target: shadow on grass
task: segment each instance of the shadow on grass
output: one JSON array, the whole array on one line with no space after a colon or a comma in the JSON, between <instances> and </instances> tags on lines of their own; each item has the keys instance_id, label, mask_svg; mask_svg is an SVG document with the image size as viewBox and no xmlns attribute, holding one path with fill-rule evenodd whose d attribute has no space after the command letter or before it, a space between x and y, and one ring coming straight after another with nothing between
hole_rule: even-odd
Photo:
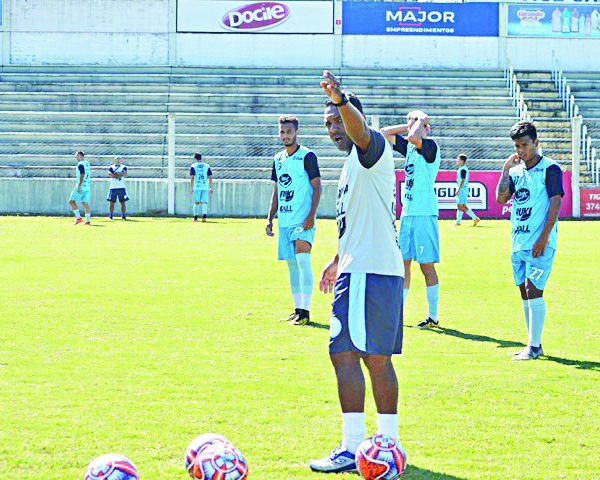
<instances>
[{"instance_id":1,"label":"shadow on grass","mask_svg":"<svg viewBox=\"0 0 600 480\"><path fill-rule=\"evenodd\" d=\"M439 327L437 328L427 329L429 332L451 336L467 340L490 343L495 343L500 348L523 347L526 345L520 342L503 340L483 335L470 334L453 329ZM545 361L550 361L569 366L573 366L579 369L587 370L600 371L600 362L581 360L574 360L551 356L544 356L540 358Z\"/></svg>"},{"instance_id":2,"label":"shadow on grass","mask_svg":"<svg viewBox=\"0 0 600 480\"><path fill-rule=\"evenodd\" d=\"M311 321L306 327L318 329L330 330L330 326L325 324L315 322Z\"/></svg>"},{"instance_id":3,"label":"shadow on grass","mask_svg":"<svg viewBox=\"0 0 600 480\"><path fill-rule=\"evenodd\" d=\"M405 472L402 476L402 478L420 480L465 480L464 478L446 474L440 472L436 472L426 469L417 467L409 464L406 468Z\"/></svg>"}]
</instances>

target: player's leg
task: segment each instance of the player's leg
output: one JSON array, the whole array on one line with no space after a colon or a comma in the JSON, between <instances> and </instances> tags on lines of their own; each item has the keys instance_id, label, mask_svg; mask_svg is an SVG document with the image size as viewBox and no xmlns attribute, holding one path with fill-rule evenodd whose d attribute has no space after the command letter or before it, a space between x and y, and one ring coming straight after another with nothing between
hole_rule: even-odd
<instances>
[{"instance_id":1,"label":"player's leg","mask_svg":"<svg viewBox=\"0 0 600 480\"><path fill-rule=\"evenodd\" d=\"M314 284L314 278L311 261L311 255L312 245L308 241L295 239L296 260L298 265L299 275L300 297L300 304L298 313L298 317L292 322L296 325L307 325L310 321L310 313Z\"/></svg>"},{"instance_id":2,"label":"player's leg","mask_svg":"<svg viewBox=\"0 0 600 480\"><path fill-rule=\"evenodd\" d=\"M469 206L465 204L464 212L471 218L474 222L473 226L475 226L479 223L480 219L472 210Z\"/></svg>"},{"instance_id":3,"label":"player's leg","mask_svg":"<svg viewBox=\"0 0 600 480\"><path fill-rule=\"evenodd\" d=\"M378 414L377 416L378 430L379 434L387 435L395 439L399 439L397 410L398 398L398 383L396 374L390 356L378 355L366 355L364 359L365 364L368 368L371 380L373 392Z\"/></svg>"},{"instance_id":4,"label":"player's leg","mask_svg":"<svg viewBox=\"0 0 600 480\"><path fill-rule=\"evenodd\" d=\"M121 207L121 216L124 221L126 218L126 203L125 201L121 201L120 203Z\"/></svg>"},{"instance_id":5,"label":"player's leg","mask_svg":"<svg viewBox=\"0 0 600 480\"><path fill-rule=\"evenodd\" d=\"M121 207L121 218L126 221L126 203L129 199L126 192L125 188L124 188L119 191L119 193L118 197Z\"/></svg>"},{"instance_id":6,"label":"player's leg","mask_svg":"<svg viewBox=\"0 0 600 480\"><path fill-rule=\"evenodd\" d=\"M209 191L207 190L203 190L201 196L201 204L202 218L202 222L206 222L206 220L208 212L208 207Z\"/></svg>"},{"instance_id":7,"label":"player's leg","mask_svg":"<svg viewBox=\"0 0 600 480\"><path fill-rule=\"evenodd\" d=\"M456 221L455 225L460 225L463 217L464 209L465 205L463 204L457 204Z\"/></svg>"},{"instance_id":8,"label":"player's leg","mask_svg":"<svg viewBox=\"0 0 600 480\"><path fill-rule=\"evenodd\" d=\"M74 224L76 225L83 222L76 200L77 201L79 199L80 195L77 191L77 190L78 189L74 188L71 193L69 199L69 204L74 216L75 216L75 220Z\"/></svg>"},{"instance_id":9,"label":"player's leg","mask_svg":"<svg viewBox=\"0 0 600 480\"><path fill-rule=\"evenodd\" d=\"M115 201L111 200L109 200L109 219L112 220L113 218L114 213Z\"/></svg>"},{"instance_id":10,"label":"player's leg","mask_svg":"<svg viewBox=\"0 0 600 480\"><path fill-rule=\"evenodd\" d=\"M299 268L294 248L295 248L294 243L289 237L290 229L285 227L279 227L278 234L278 259L286 261L288 268L289 281L291 294L295 309L294 312L287 317L279 320L286 321L293 321L298 317L301 304L300 275Z\"/></svg>"},{"instance_id":11,"label":"player's leg","mask_svg":"<svg viewBox=\"0 0 600 480\"><path fill-rule=\"evenodd\" d=\"M194 202L193 209L193 218L196 223L198 220L199 213L200 209L200 202Z\"/></svg>"},{"instance_id":12,"label":"player's leg","mask_svg":"<svg viewBox=\"0 0 600 480\"><path fill-rule=\"evenodd\" d=\"M440 261L439 248L439 234L437 217L433 216L418 216L415 228L416 259L425 278L426 288L426 293L428 304L428 317L418 325L419 328L437 326L439 323L438 314L439 292L439 281L435 266Z\"/></svg>"},{"instance_id":13,"label":"player's leg","mask_svg":"<svg viewBox=\"0 0 600 480\"><path fill-rule=\"evenodd\" d=\"M84 207L85 215L85 225L90 225L91 223L91 211L89 203L89 194L84 197L86 201L82 201L82 206Z\"/></svg>"}]
</instances>

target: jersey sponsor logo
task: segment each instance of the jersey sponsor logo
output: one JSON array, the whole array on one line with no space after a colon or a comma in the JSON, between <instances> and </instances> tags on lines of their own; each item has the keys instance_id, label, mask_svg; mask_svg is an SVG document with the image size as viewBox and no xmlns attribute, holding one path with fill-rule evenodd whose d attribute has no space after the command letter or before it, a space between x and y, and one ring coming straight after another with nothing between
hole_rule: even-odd
<instances>
[{"instance_id":1,"label":"jersey sponsor logo","mask_svg":"<svg viewBox=\"0 0 600 480\"><path fill-rule=\"evenodd\" d=\"M513 234L519 234L530 233L530 229L529 225L520 225L513 229Z\"/></svg>"},{"instance_id":2,"label":"jersey sponsor logo","mask_svg":"<svg viewBox=\"0 0 600 480\"><path fill-rule=\"evenodd\" d=\"M344 206L344 201L343 196L347 193L349 189L348 185L344 185L346 186L338 189L338 193L336 205L336 219L338 230L338 239L341 239L345 233L347 227L346 222L346 212Z\"/></svg>"},{"instance_id":3,"label":"jersey sponsor logo","mask_svg":"<svg viewBox=\"0 0 600 480\"><path fill-rule=\"evenodd\" d=\"M410 176L414 174L415 167L414 164L406 164L405 167L405 171L408 176Z\"/></svg>"},{"instance_id":4,"label":"jersey sponsor logo","mask_svg":"<svg viewBox=\"0 0 600 480\"><path fill-rule=\"evenodd\" d=\"M279 211L281 213L289 213L293 212L293 209L291 205L282 205L284 206L280 206Z\"/></svg>"},{"instance_id":5,"label":"jersey sponsor logo","mask_svg":"<svg viewBox=\"0 0 600 480\"><path fill-rule=\"evenodd\" d=\"M288 174L284 174L279 177L279 183L284 187L288 187L292 182L292 177Z\"/></svg>"},{"instance_id":6,"label":"jersey sponsor logo","mask_svg":"<svg viewBox=\"0 0 600 480\"><path fill-rule=\"evenodd\" d=\"M522 207L516 209L516 217L518 221L524 221L528 220L531 216L532 211L532 207Z\"/></svg>"},{"instance_id":7,"label":"jersey sponsor logo","mask_svg":"<svg viewBox=\"0 0 600 480\"><path fill-rule=\"evenodd\" d=\"M406 188L407 190L411 190L414 185L414 180L413 178L409 178L406 182Z\"/></svg>"},{"instance_id":8,"label":"jersey sponsor logo","mask_svg":"<svg viewBox=\"0 0 600 480\"><path fill-rule=\"evenodd\" d=\"M287 202L291 202L294 197L294 191L292 190L281 190L279 193L279 197L280 201Z\"/></svg>"},{"instance_id":9,"label":"jersey sponsor logo","mask_svg":"<svg viewBox=\"0 0 600 480\"><path fill-rule=\"evenodd\" d=\"M525 188L519 188L515 193L514 197L517 204L521 204L525 203L529 200L531 195L529 189Z\"/></svg>"}]
</instances>

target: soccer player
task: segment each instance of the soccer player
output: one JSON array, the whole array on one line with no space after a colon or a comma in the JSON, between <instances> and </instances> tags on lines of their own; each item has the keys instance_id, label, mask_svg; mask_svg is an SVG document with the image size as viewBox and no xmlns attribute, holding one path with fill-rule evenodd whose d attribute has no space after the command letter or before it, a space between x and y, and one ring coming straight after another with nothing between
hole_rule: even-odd
<instances>
[{"instance_id":1,"label":"soccer player","mask_svg":"<svg viewBox=\"0 0 600 480\"><path fill-rule=\"evenodd\" d=\"M129 199L126 191L125 182L125 178L127 174L127 167L122 163L122 159L119 157L115 157L115 163L109 167L108 172L111 179L107 199L109 202L109 219L113 220L114 209L116 200L119 200L121 207L121 218L126 221L126 203Z\"/></svg>"},{"instance_id":2,"label":"soccer player","mask_svg":"<svg viewBox=\"0 0 600 480\"><path fill-rule=\"evenodd\" d=\"M276 212L278 217L278 259L287 261L290 285L295 311L285 320L296 325L307 325L310 321L310 312L314 282L311 261L311 254L315 231L315 220L321 194L321 183L319 166L316 154L306 147L299 145L297 139L299 122L295 116L281 116L278 121L280 139L285 148L275 155L272 170L273 191L267 219L266 232L267 236L273 236L273 220Z\"/></svg>"},{"instance_id":3,"label":"soccer player","mask_svg":"<svg viewBox=\"0 0 600 480\"><path fill-rule=\"evenodd\" d=\"M324 121L330 137L339 150L344 151L347 155L339 180L336 207L338 234L338 253L321 273L320 287L323 292L334 292L330 330L329 353L336 374L343 421L343 441L325 458L309 462L313 472L336 473L356 470L355 453L366 434L364 406L365 402L365 381L361 364L361 358L370 374L377 411L378 433L398 439L398 382L391 359L393 354L401 354L403 329L402 311L403 261L397 245L395 227L395 173L392 149L381 133L368 127L359 98L343 91L338 80L329 72L325 70L321 85L328 98L324 114Z\"/></svg>"},{"instance_id":4,"label":"soccer player","mask_svg":"<svg viewBox=\"0 0 600 480\"><path fill-rule=\"evenodd\" d=\"M457 193L457 201L456 226L460 226L463 217L463 213L467 213L474 221L473 226L476 226L480 220L467 205L468 199L469 170L466 165L467 157L465 154L459 154L456 161L458 168L456 181L458 186Z\"/></svg>"},{"instance_id":5,"label":"soccer player","mask_svg":"<svg viewBox=\"0 0 600 480\"><path fill-rule=\"evenodd\" d=\"M90 179L91 167L89 162L84 159L85 155L83 151L79 151L74 155L77 162L77 184L70 194L69 201L71 208L76 219L74 224L77 225L83 222L77 203L78 201L83 205L85 212L85 225L91 225L90 219L91 215L90 211L91 183Z\"/></svg>"},{"instance_id":6,"label":"soccer player","mask_svg":"<svg viewBox=\"0 0 600 480\"><path fill-rule=\"evenodd\" d=\"M440 262L438 220L438 202L434 186L436 177L439 170L441 158L439 147L434 140L427 138L431 130L429 117L423 111L414 111L407 114L407 124L384 127L381 131L394 149L406 158L405 167L405 188L398 240L398 244L403 254L405 270L403 297L406 302L410 286L410 272L412 259L418 262L425 278L428 307L428 317L417 325L420 329L439 325L438 312L439 282L435 264Z\"/></svg>"},{"instance_id":7,"label":"soccer player","mask_svg":"<svg viewBox=\"0 0 600 480\"><path fill-rule=\"evenodd\" d=\"M198 222L198 216L199 210L201 207L202 215L202 222L206 222L208 210L209 194L213 194L212 173L211 166L207 163L202 161L202 155L199 153L195 153L194 158L195 162L191 165L190 172L190 183L191 181L190 192L194 198L193 212L194 222Z\"/></svg>"},{"instance_id":8,"label":"soccer player","mask_svg":"<svg viewBox=\"0 0 600 480\"><path fill-rule=\"evenodd\" d=\"M537 132L534 123L523 121L515 124L509 133L514 143L516 153L510 156L504 165L501 177L497 186L497 202L506 204L514 195L511 213L511 229L512 247L511 261L515 283L519 288L522 300L526 327L528 332L528 345L514 356L512 360L534 360L543 355L541 340L546 314L546 307L543 295L545 286L551 271L557 245L557 222L564 194L561 168L552 160L539 154Z\"/></svg>"}]
</instances>

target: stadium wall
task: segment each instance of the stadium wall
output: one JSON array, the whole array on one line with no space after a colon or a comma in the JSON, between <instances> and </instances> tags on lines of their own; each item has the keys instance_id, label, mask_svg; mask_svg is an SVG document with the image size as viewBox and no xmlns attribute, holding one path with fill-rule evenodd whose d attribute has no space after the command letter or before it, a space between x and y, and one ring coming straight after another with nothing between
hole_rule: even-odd
<instances>
[{"instance_id":1,"label":"stadium wall","mask_svg":"<svg viewBox=\"0 0 600 480\"><path fill-rule=\"evenodd\" d=\"M62 64L235 66L244 67L363 67L474 68L503 68L507 58L519 69L551 69L551 50L554 50L563 68L570 70L597 70L599 66L584 55L573 55L572 52L600 51L600 39L554 38L524 38L508 37L506 7L500 3L499 36L478 37L371 35L342 35L340 22L343 3L338 0L334 2L334 24L331 33L310 34L236 33L177 33L177 0L104 0L100 2L89 0L3 0L2 64L7 65ZM306 22L306 31L310 33L310 23Z\"/></svg>"},{"instance_id":2,"label":"stadium wall","mask_svg":"<svg viewBox=\"0 0 600 480\"><path fill-rule=\"evenodd\" d=\"M74 179L32 179L0 178L0 214L69 215L70 211L68 204L68 197L74 185ZM273 187L271 181L223 180L214 182L214 192L212 196L209 210L211 215L222 217L259 217L266 216ZM167 215L168 188L166 180L127 180L127 191L130 198L128 205L128 212L133 215ZM96 180L92 182L91 205L93 216L104 215L108 210L108 203L106 199L109 183L104 180ZM323 181L323 192L318 215L322 217L335 217L335 204L337 192L337 181ZM177 181L175 191L175 215L192 215L192 200L189 190L189 181ZM117 203L115 210L119 213L120 209Z\"/></svg>"}]
</instances>

